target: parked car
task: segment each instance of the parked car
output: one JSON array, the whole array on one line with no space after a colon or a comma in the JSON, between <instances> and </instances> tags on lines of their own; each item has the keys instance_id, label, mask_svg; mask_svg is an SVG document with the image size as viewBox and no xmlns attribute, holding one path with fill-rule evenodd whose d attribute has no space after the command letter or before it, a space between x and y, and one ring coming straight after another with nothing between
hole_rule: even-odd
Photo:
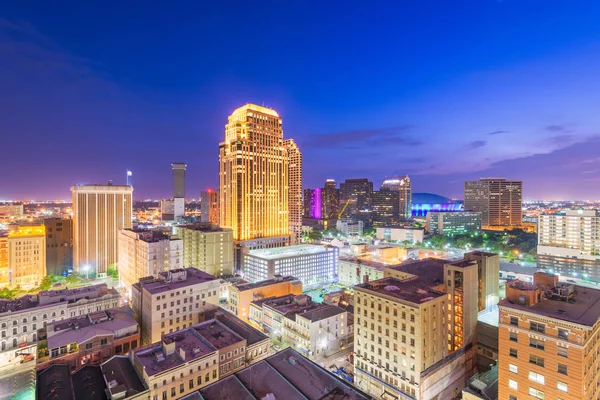
<instances>
[{"instance_id":1,"label":"parked car","mask_svg":"<svg viewBox=\"0 0 600 400\"><path fill-rule=\"evenodd\" d=\"M32 354L24 354L20 362L21 364L24 363L31 361L33 361L35 358L36 357Z\"/></svg>"}]
</instances>

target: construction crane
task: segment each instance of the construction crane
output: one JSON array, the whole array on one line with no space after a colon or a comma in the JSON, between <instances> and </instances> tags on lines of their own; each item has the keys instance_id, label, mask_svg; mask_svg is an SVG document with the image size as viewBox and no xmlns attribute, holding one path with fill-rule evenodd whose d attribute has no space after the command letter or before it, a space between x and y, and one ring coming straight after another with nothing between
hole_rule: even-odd
<instances>
[{"instance_id":1,"label":"construction crane","mask_svg":"<svg viewBox=\"0 0 600 400\"><path fill-rule=\"evenodd\" d=\"M349 199L348 199L342 209L338 214L338 219L340 219L345 210L349 204L351 200Z\"/></svg>"}]
</instances>

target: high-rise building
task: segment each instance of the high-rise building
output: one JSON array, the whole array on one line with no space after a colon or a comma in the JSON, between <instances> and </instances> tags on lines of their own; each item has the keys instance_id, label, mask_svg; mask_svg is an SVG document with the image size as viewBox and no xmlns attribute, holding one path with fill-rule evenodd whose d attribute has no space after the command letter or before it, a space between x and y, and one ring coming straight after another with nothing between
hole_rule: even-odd
<instances>
[{"instance_id":1,"label":"high-rise building","mask_svg":"<svg viewBox=\"0 0 600 400\"><path fill-rule=\"evenodd\" d=\"M297 145L293 139L287 139L283 141L288 153L288 164L289 216L289 228L292 233L295 243L299 243L301 241L302 229L302 210L303 206L302 199L302 155Z\"/></svg>"},{"instance_id":2,"label":"high-rise building","mask_svg":"<svg viewBox=\"0 0 600 400\"><path fill-rule=\"evenodd\" d=\"M338 219L339 205L340 201L339 194L339 189L336 188L336 184L334 180L328 178L323 188L307 189L304 190L304 205L303 209L305 218L320 220L320 223L326 228L330 220L333 224Z\"/></svg>"},{"instance_id":3,"label":"high-rise building","mask_svg":"<svg viewBox=\"0 0 600 400\"><path fill-rule=\"evenodd\" d=\"M118 267L120 284L129 292L132 286L144 277L152 276L157 277L160 272L165 272L172 269L180 269L184 264L184 251L183 240L179 237L157 230L133 229L124 229L119 232L118 261Z\"/></svg>"},{"instance_id":4,"label":"high-rise building","mask_svg":"<svg viewBox=\"0 0 600 400\"><path fill-rule=\"evenodd\" d=\"M482 212L482 226L519 226L522 222L522 181L509 181L503 178L483 178L478 181L469 181L465 182L464 191L464 209L468 211Z\"/></svg>"},{"instance_id":5,"label":"high-rise building","mask_svg":"<svg viewBox=\"0 0 600 400\"><path fill-rule=\"evenodd\" d=\"M323 210L322 212L323 218L330 219L336 219L338 218L340 199L340 191L336 188L336 184L335 180L331 179L327 179L325 183L324 187L322 191L322 204Z\"/></svg>"},{"instance_id":6,"label":"high-rise building","mask_svg":"<svg viewBox=\"0 0 600 400\"><path fill-rule=\"evenodd\" d=\"M600 360L597 356L598 342L600 327L600 290L558 282L558 276L538 272L533 275L533 284L517 280L509 281L506 286L506 298L499 302L499 322L498 399L600 399Z\"/></svg>"},{"instance_id":7,"label":"high-rise building","mask_svg":"<svg viewBox=\"0 0 600 400\"><path fill-rule=\"evenodd\" d=\"M247 104L235 110L229 117L225 129L225 140L219 145L220 179L220 226L232 229L236 248L235 256L236 267L241 266L243 250L264 247L278 247L288 245L290 241L289 188L290 160L289 151L284 144L281 117L273 110L251 104Z\"/></svg>"},{"instance_id":8,"label":"high-rise building","mask_svg":"<svg viewBox=\"0 0 600 400\"><path fill-rule=\"evenodd\" d=\"M201 224L188 225L175 227L175 231L183 241L184 254L183 262L186 267L190 267L198 269L216 277L228 276L233 274L234 270L232 230L220 228L215 225L200 223Z\"/></svg>"},{"instance_id":9,"label":"high-rise building","mask_svg":"<svg viewBox=\"0 0 600 400\"><path fill-rule=\"evenodd\" d=\"M110 183L106 185L75 185L71 187L73 198L73 259L74 267L78 272L86 268L100 276L105 276L108 268L117 264L118 258L118 234L120 229L130 229L132 225L132 199L133 187L124 185L114 185Z\"/></svg>"},{"instance_id":10,"label":"high-rise building","mask_svg":"<svg viewBox=\"0 0 600 400\"><path fill-rule=\"evenodd\" d=\"M8 252L9 254L8 245L8 232L0 232L0 287L3 287L9 284L9 267Z\"/></svg>"},{"instance_id":11,"label":"high-rise building","mask_svg":"<svg viewBox=\"0 0 600 400\"><path fill-rule=\"evenodd\" d=\"M205 223L209 222L210 204L210 191L206 190L208 191L202 191L200 195L200 221L204 223Z\"/></svg>"},{"instance_id":12,"label":"high-rise building","mask_svg":"<svg viewBox=\"0 0 600 400\"><path fill-rule=\"evenodd\" d=\"M28 288L37 287L46 275L46 237L45 228L42 224L41 226L21 226L16 230L9 233L8 240L9 281L9 287Z\"/></svg>"},{"instance_id":13,"label":"high-rise building","mask_svg":"<svg viewBox=\"0 0 600 400\"><path fill-rule=\"evenodd\" d=\"M303 210L303 217L306 218L316 219L320 219L322 215L321 198L321 191L320 187L315 189L304 189Z\"/></svg>"},{"instance_id":14,"label":"high-rise building","mask_svg":"<svg viewBox=\"0 0 600 400\"><path fill-rule=\"evenodd\" d=\"M399 206L398 205L399 218L403 220L410 219L412 215L412 184L408 175L401 177L396 176L387 178L382 182L381 191L389 190L388 191L398 192L398 196Z\"/></svg>"},{"instance_id":15,"label":"high-rise building","mask_svg":"<svg viewBox=\"0 0 600 400\"><path fill-rule=\"evenodd\" d=\"M399 210L400 200L399 202L400 193L396 191L384 190L372 192L372 213L371 215L373 227L393 226L398 224L399 220Z\"/></svg>"},{"instance_id":16,"label":"high-rise building","mask_svg":"<svg viewBox=\"0 0 600 400\"><path fill-rule=\"evenodd\" d=\"M477 233L481 232L482 225L481 220L481 212L465 211L466 212L454 211L432 211L427 212L426 219L426 225L427 229L430 233L451 236L456 235Z\"/></svg>"},{"instance_id":17,"label":"high-rise building","mask_svg":"<svg viewBox=\"0 0 600 400\"><path fill-rule=\"evenodd\" d=\"M174 220L176 221L183 217L185 213L185 174L187 166L185 163L172 163L171 165L173 170L174 186L174 196L173 200L174 204Z\"/></svg>"},{"instance_id":18,"label":"high-rise building","mask_svg":"<svg viewBox=\"0 0 600 400\"><path fill-rule=\"evenodd\" d=\"M538 244L537 248L538 260L538 266L560 275L576 277L600 281L600 212L593 210L565 210L555 214L543 214L538 216Z\"/></svg>"},{"instance_id":19,"label":"high-rise building","mask_svg":"<svg viewBox=\"0 0 600 400\"><path fill-rule=\"evenodd\" d=\"M364 178L358 179L346 179L345 182L340 183L340 206L342 216L347 217L359 218L361 213L370 213L372 205L372 201L373 183Z\"/></svg>"},{"instance_id":20,"label":"high-rise building","mask_svg":"<svg viewBox=\"0 0 600 400\"><path fill-rule=\"evenodd\" d=\"M216 191L210 189L201 192L200 202L201 204L201 222L210 224L219 225L219 195L218 190Z\"/></svg>"},{"instance_id":21,"label":"high-rise building","mask_svg":"<svg viewBox=\"0 0 600 400\"><path fill-rule=\"evenodd\" d=\"M44 220L46 235L46 273L49 275L60 275L67 270L73 268L73 245L72 222L72 218L50 218Z\"/></svg>"}]
</instances>

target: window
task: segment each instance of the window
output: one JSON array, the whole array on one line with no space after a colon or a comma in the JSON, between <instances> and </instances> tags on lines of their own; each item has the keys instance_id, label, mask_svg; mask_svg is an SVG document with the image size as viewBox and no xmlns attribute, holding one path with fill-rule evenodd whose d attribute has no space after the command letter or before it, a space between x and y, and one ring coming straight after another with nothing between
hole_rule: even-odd
<instances>
[{"instance_id":1,"label":"window","mask_svg":"<svg viewBox=\"0 0 600 400\"><path fill-rule=\"evenodd\" d=\"M514 342L518 342L518 334L513 332L510 332L509 335L509 340Z\"/></svg>"},{"instance_id":2,"label":"window","mask_svg":"<svg viewBox=\"0 0 600 400\"><path fill-rule=\"evenodd\" d=\"M509 364L509 371L516 374L518 373L518 368L517 366L513 364Z\"/></svg>"},{"instance_id":3,"label":"window","mask_svg":"<svg viewBox=\"0 0 600 400\"><path fill-rule=\"evenodd\" d=\"M171 388L171 397L175 397L176 395L176 390L175 388Z\"/></svg>"},{"instance_id":4,"label":"window","mask_svg":"<svg viewBox=\"0 0 600 400\"><path fill-rule=\"evenodd\" d=\"M542 367L544 367L544 359L540 357L534 355L530 355L529 359L529 363Z\"/></svg>"},{"instance_id":5,"label":"window","mask_svg":"<svg viewBox=\"0 0 600 400\"><path fill-rule=\"evenodd\" d=\"M85 348L87 349L91 349L92 347L92 343L87 343Z\"/></svg>"},{"instance_id":6,"label":"window","mask_svg":"<svg viewBox=\"0 0 600 400\"><path fill-rule=\"evenodd\" d=\"M529 395L536 399L543 400L545 399L544 394L545 393L537 389L530 387L529 388Z\"/></svg>"},{"instance_id":7,"label":"window","mask_svg":"<svg viewBox=\"0 0 600 400\"><path fill-rule=\"evenodd\" d=\"M102 338L100 343L101 345L105 345L107 344L107 340L105 337L103 340Z\"/></svg>"},{"instance_id":8,"label":"window","mask_svg":"<svg viewBox=\"0 0 600 400\"><path fill-rule=\"evenodd\" d=\"M508 399L511 400L517 400L517 397L513 395L509 395Z\"/></svg>"},{"instance_id":9,"label":"window","mask_svg":"<svg viewBox=\"0 0 600 400\"><path fill-rule=\"evenodd\" d=\"M546 383L545 382L545 380L544 376L538 373L531 371L529 373L529 380L542 384Z\"/></svg>"},{"instance_id":10,"label":"window","mask_svg":"<svg viewBox=\"0 0 600 400\"><path fill-rule=\"evenodd\" d=\"M566 357L567 359L568 355L568 349L563 347L558 347L557 353L559 356Z\"/></svg>"},{"instance_id":11,"label":"window","mask_svg":"<svg viewBox=\"0 0 600 400\"><path fill-rule=\"evenodd\" d=\"M568 387L567 383L559 381L557 381L557 389L560 391L564 392L568 392Z\"/></svg>"},{"instance_id":12,"label":"window","mask_svg":"<svg viewBox=\"0 0 600 400\"><path fill-rule=\"evenodd\" d=\"M558 337L562 339L568 340L569 334L569 332L567 330L558 328Z\"/></svg>"},{"instance_id":13,"label":"window","mask_svg":"<svg viewBox=\"0 0 600 400\"><path fill-rule=\"evenodd\" d=\"M534 322L530 322L530 330L542 333L545 333L545 325L543 324L538 323Z\"/></svg>"},{"instance_id":14,"label":"window","mask_svg":"<svg viewBox=\"0 0 600 400\"><path fill-rule=\"evenodd\" d=\"M515 381L511 379L509 379L509 388L514 390L518 390L518 383Z\"/></svg>"},{"instance_id":15,"label":"window","mask_svg":"<svg viewBox=\"0 0 600 400\"><path fill-rule=\"evenodd\" d=\"M565 365L559 363L557 368L557 372L563 375L568 375L568 367Z\"/></svg>"},{"instance_id":16,"label":"window","mask_svg":"<svg viewBox=\"0 0 600 400\"><path fill-rule=\"evenodd\" d=\"M544 350L544 342L533 338L530 338L529 342L529 346L540 350Z\"/></svg>"},{"instance_id":17,"label":"window","mask_svg":"<svg viewBox=\"0 0 600 400\"><path fill-rule=\"evenodd\" d=\"M516 317L511 316L510 319L510 325L517 326L518 326L518 323L519 319L520 318Z\"/></svg>"},{"instance_id":18,"label":"window","mask_svg":"<svg viewBox=\"0 0 600 400\"><path fill-rule=\"evenodd\" d=\"M518 353L517 349L510 348L509 351L509 356L511 357L518 358Z\"/></svg>"},{"instance_id":19,"label":"window","mask_svg":"<svg viewBox=\"0 0 600 400\"><path fill-rule=\"evenodd\" d=\"M185 388L183 383L181 384L180 385L180 393L184 393L185 392Z\"/></svg>"}]
</instances>

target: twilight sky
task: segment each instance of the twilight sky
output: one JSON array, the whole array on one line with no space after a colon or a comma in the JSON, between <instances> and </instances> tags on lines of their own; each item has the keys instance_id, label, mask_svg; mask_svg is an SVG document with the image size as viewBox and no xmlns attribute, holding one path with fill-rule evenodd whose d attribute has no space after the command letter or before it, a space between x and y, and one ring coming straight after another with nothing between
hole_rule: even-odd
<instances>
[{"instance_id":1,"label":"twilight sky","mask_svg":"<svg viewBox=\"0 0 600 400\"><path fill-rule=\"evenodd\" d=\"M0 4L0 199L45 198L70 199L69 186L74 183L124 183L126 168L132 169L135 199L169 197L172 193L170 162L188 162L187 197L196 199L203 188L216 187L218 176L218 142L224 138L224 125L232 110L248 102L270 106L283 116L284 136L296 139L304 155L304 187L321 186L324 180L369 177L378 188L385 175L410 174L415 190L461 198L464 180L490 175L524 180L525 199L600 199L600 5L597 1L479 0L396 2L264 0L260 2L181 1L177 2L83 2L10 0Z\"/></svg>"}]
</instances>

